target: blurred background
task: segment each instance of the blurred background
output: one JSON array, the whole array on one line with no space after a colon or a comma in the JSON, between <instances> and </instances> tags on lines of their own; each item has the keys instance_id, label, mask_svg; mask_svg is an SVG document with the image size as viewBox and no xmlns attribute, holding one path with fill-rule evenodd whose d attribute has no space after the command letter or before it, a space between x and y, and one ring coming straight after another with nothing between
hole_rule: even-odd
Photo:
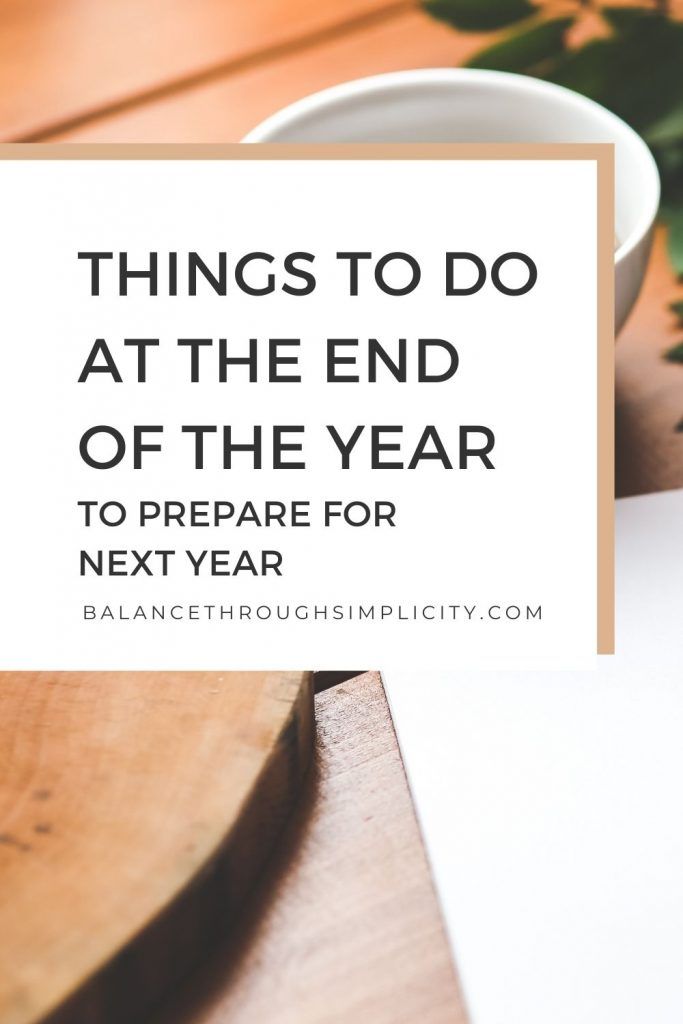
<instances>
[{"instance_id":1,"label":"blurred background","mask_svg":"<svg viewBox=\"0 0 683 1024\"><path fill-rule=\"evenodd\" d=\"M657 158L664 181L662 220L644 293L617 345L617 493L627 495L683 486L683 190L683 0L604 3L585 0L283 0L0 0L0 141L27 142L235 142L268 114L309 93L352 78L406 68L471 64L545 77L592 96L625 118L646 138Z\"/></svg>"}]
</instances>

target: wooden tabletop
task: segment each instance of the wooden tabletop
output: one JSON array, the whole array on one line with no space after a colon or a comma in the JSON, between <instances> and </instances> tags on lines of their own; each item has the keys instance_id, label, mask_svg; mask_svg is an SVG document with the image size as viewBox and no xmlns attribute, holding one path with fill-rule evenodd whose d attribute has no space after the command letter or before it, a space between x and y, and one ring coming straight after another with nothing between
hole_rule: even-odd
<instances>
[{"instance_id":1,"label":"wooden tabletop","mask_svg":"<svg viewBox=\"0 0 683 1024\"><path fill-rule=\"evenodd\" d=\"M140 1024L178 978L179 965L202 964L231 923L237 929L246 892L250 892L311 776L314 751L313 677L311 672L0 672L0 933L0 1021L5 1024Z\"/></svg>"},{"instance_id":2,"label":"wooden tabletop","mask_svg":"<svg viewBox=\"0 0 683 1024\"><path fill-rule=\"evenodd\" d=\"M459 1024L465 1020L379 676L370 673L317 696L319 734L318 763L306 797L235 938L173 1000L158 1024L339 1024L362 1019L378 1024ZM481 44L477 35L460 35L426 17L411 0L72 0L0 0L0 141L191 142L236 141L267 114L308 93L350 78L398 69L459 64ZM668 267L660 233L643 295L617 345L617 493L630 494L683 486L683 433L675 429L683 417L683 368L664 362L661 353L678 339L666 303L683 296Z\"/></svg>"},{"instance_id":3,"label":"wooden tabletop","mask_svg":"<svg viewBox=\"0 0 683 1024\"><path fill-rule=\"evenodd\" d=\"M316 695L317 744L315 765L307 789L249 903L239 928L203 969L193 974L179 992L173 992L154 1024L340 1024L364 1020L371 1024L465 1024L466 1019L380 679L377 673L366 673Z\"/></svg>"}]
</instances>

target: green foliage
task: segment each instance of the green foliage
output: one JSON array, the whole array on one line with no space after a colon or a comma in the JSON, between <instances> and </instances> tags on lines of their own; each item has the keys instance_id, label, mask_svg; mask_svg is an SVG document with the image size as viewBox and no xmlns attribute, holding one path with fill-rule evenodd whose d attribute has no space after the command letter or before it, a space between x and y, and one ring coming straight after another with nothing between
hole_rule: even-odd
<instances>
[{"instance_id":1,"label":"green foliage","mask_svg":"<svg viewBox=\"0 0 683 1024\"><path fill-rule=\"evenodd\" d=\"M670 210L666 218L668 226L668 245L669 255L674 269L679 277L683 277L683 205L674 205Z\"/></svg>"},{"instance_id":2,"label":"green foliage","mask_svg":"<svg viewBox=\"0 0 683 1024\"><path fill-rule=\"evenodd\" d=\"M601 9L602 16L606 23L617 32L628 32L639 27L643 18L654 17L661 17L661 12L657 6L623 7L624 6L603 5Z\"/></svg>"},{"instance_id":3,"label":"green foliage","mask_svg":"<svg viewBox=\"0 0 683 1024\"><path fill-rule=\"evenodd\" d=\"M651 147L660 147L678 143L683 139L683 102L682 102L661 119L650 126L645 131L645 137Z\"/></svg>"},{"instance_id":4,"label":"green foliage","mask_svg":"<svg viewBox=\"0 0 683 1024\"><path fill-rule=\"evenodd\" d=\"M574 13L552 19L542 3L532 6L525 0L422 0L427 12L463 31L489 31L506 29L469 61L469 66L531 75L562 85L594 99L621 117L643 136L654 154L662 180L662 217L668 228L668 250L673 270L683 280L683 21L672 18L666 0L654 0L649 6L627 7L588 0L575 0ZM578 48L568 45L569 32L588 9L599 12L606 35L590 39ZM669 362L683 365L683 340L663 354ZM669 306L683 328L683 300ZM683 419L674 428L683 433Z\"/></svg>"},{"instance_id":5,"label":"green foliage","mask_svg":"<svg viewBox=\"0 0 683 1024\"><path fill-rule=\"evenodd\" d=\"M527 0L424 0L425 7L432 16L464 31L489 31L506 27L534 13L535 9Z\"/></svg>"},{"instance_id":6,"label":"green foliage","mask_svg":"<svg viewBox=\"0 0 683 1024\"><path fill-rule=\"evenodd\" d=\"M591 41L580 49L566 52L545 77L591 97L609 108L643 134L663 119L667 118L683 99L683 25L649 13L627 19L624 28L617 30L610 38ZM629 15L637 15L636 10L630 10Z\"/></svg>"},{"instance_id":7,"label":"green foliage","mask_svg":"<svg viewBox=\"0 0 683 1024\"><path fill-rule=\"evenodd\" d=\"M671 362L683 364L683 342L680 342L665 352L665 358Z\"/></svg>"},{"instance_id":8,"label":"green foliage","mask_svg":"<svg viewBox=\"0 0 683 1024\"><path fill-rule=\"evenodd\" d=\"M469 61L469 66L488 69L523 72L529 73L530 69L541 66L544 62L561 54L565 49L565 34L572 22L571 18L566 17L549 20L531 19L525 22L522 28L507 35L493 45L482 50Z\"/></svg>"},{"instance_id":9,"label":"green foliage","mask_svg":"<svg viewBox=\"0 0 683 1024\"><path fill-rule=\"evenodd\" d=\"M462 30L506 29L470 60L469 65L532 75L563 85L596 100L630 123L646 139L657 161L663 184L663 216L669 226L669 251L676 274L683 277L683 22L668 15L666 3L656 2L636 7L597 3L592 0L576 0L574 10L563 17L549 18L542 2L533 6L517 0L423 0L426 10ZM599 12L605 34L576 47L566 45L569 32L588 9Z\"/></svg>"}]
</instances>

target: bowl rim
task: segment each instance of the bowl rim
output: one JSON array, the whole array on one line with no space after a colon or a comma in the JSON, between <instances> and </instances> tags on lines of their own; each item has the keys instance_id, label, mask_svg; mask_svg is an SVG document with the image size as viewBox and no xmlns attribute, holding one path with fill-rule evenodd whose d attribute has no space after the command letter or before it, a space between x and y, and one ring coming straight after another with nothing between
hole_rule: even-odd
<instances>
[{"instance_id":1,"label":"bowl rim","mask_svg":"<svg viewBox=\"0 0 683 1024\"><path fill-rule=\"evenodd\" d=\"M523 75L485 69L444 67L396 71L353 79L315 92L291 103L260 122L241 141L245 143L270 142L273 136L292 124L322 111L329 111L365 96L391 95L399 91L418 86L447 86L473 84L498 90L503 87L521 92L542 94L565 106L569 105L600 121L617 136L628 137L639 155L643 177L648 186L633 228L615 251L615 263L621 263L647 236L656 218L660 200L660 178L654 157L642 137L622 119L597 102L563 86Z\"/></svg>"}]
</instances>

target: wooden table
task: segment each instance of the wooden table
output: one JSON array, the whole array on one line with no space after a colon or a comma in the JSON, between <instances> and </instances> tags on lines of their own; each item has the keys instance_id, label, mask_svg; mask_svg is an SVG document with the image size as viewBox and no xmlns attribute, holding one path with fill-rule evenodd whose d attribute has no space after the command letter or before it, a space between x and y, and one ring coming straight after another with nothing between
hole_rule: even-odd
<instances>
[{"instance_id":1,"label":"wooden table","mask_svg":"<svg viewBox=\"0 0 683 1024\"><path fill-rule=\"evenodd\" d=\"M379 676L370 672L318 695L318 763L307 794L246 915L240 935L184 987L161 1016L158 1024L290 1024L332 1024L364 1019L376 1024L455 1024L465 1020ZM481 44L477 36L457 34L427 18L411 0L94 0L0 0L0 141L181 142L235 141L266 115L300 96L346 79L395 69L458 64ZM683 296L668 267L660 234L643 295L617 346L617 493L631 494L683 486L683 433L674 429L683 416L683 368L664 363L660 353L678 339L665 304Z\"/></svg>"},{"instance_id":2,"label":"wooden table","mask_svg":"<svg viewBox=\"0 0 683 1024\"><path fill-rule=\"evenodd\" d=\"M253 893L241 928L204 968L190 977L181 992L173 993L154 1024L348 1024L354 1021L382 1024L465 1024L466 1018L450 958L384 694L377 673L366 673L316 695L317 757L310 783L257 890Z\"/></svg>"}]
</instances>

